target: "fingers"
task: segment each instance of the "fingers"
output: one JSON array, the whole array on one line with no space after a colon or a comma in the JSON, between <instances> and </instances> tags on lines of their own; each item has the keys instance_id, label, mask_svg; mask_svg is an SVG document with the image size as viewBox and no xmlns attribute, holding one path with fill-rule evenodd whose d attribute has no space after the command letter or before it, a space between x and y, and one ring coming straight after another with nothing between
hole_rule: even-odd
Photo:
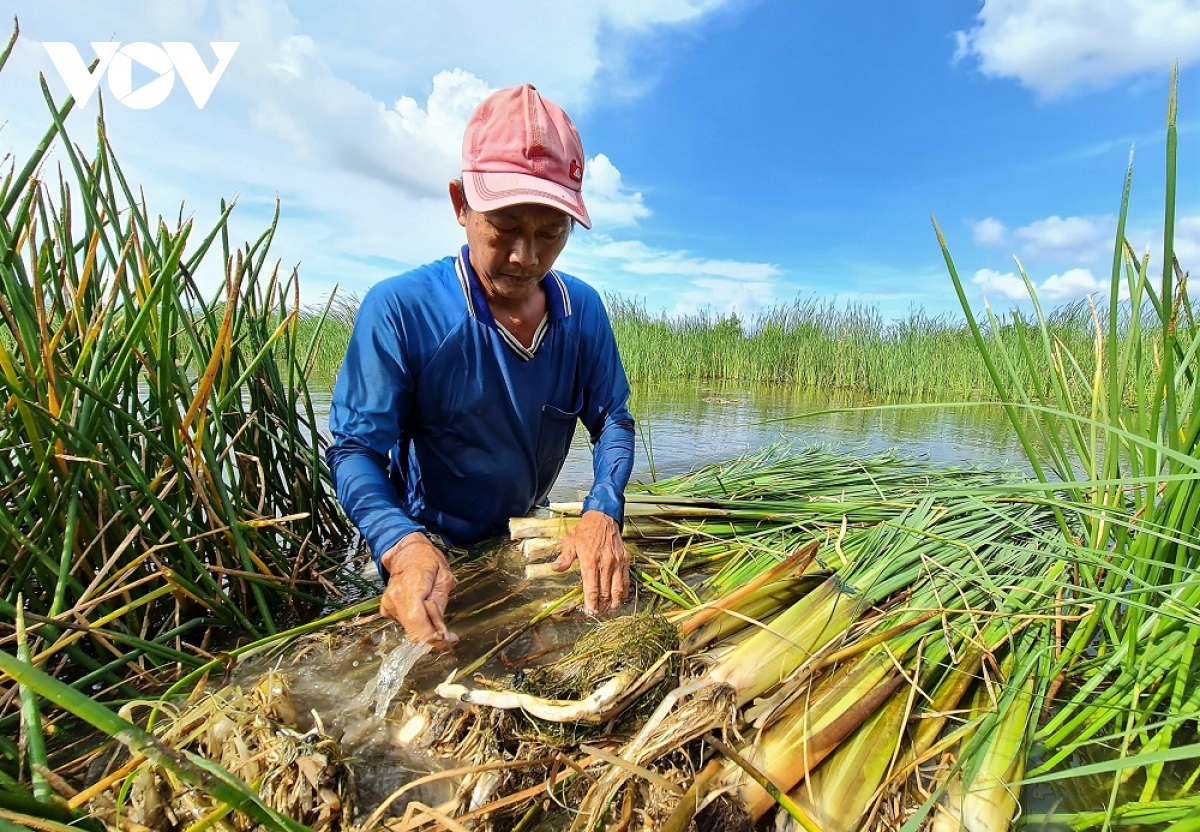
<instances>
[{"instance_id":1,"label":"fingers","mask_svg":"<svg viewBox=\"0 0 1200 832\"><path fill-rule=\"evenodd\" d=\"M575 548L570 539L565 539L562 543L560 554L552 564L552 569L557 572L566 572L577 559Z\"/></svg>"},{"instance_id":2,"label":"fingers","mask_svg":"<svg viewBox=\"0 0 1200 832\"><path fill-rule=\"evenodd\" d=\"M445 610L448 604L450 591L456 586L456 581L448 567L439 568L430 591L424 601L425 612L438 635L439 643L434 645L440 649L446 649L458 642L458 637L447 629L444 620Z\"/></svg>"},{"instance_id":3,"label":"fingers","mask_svg":"<svg viewBox=\"0 0 1200 832\"><path fill-rule=\"evenodd\" d=\"M584 613L595 615L601 608L601 583L599 579L599 571L594 558L580 558L580 571L584 597Z\"/></svg>"},{"instance_id":4,"label":"fingers","mask_svg":"<svg viewBox=\"0 0 1200 832\"><path fill-rule=\"evenodd\" d=\"M446 650L458 642L458 636L447 629L443 619L444 607L433 600L413 597L407 597L397 616L391 616L400 623L410 641L414 643L425 643L438 650Z\"/></svg>"},{"instance_id":5,"label":"fingers","mask_svg":"<svg viewBox=\"0 0 1200 832\"><path fill-rule=\"evenodd\" d=\"M440 607L433 600L426 600L424 604L425 612L435 634L435 639L427 642L437 649L448 649L459 641L458 636L447 629L443 619L444 607Z\"/></svg>"},{"instance_id":6,"label":"fingers","mask_svg":"<svg viewBox=\"0 0 1200 832\"><path fill-rule=\"evenodd\" d=\"M562 552L553 565L554 571L565 571L575 560L579 562L584 598L583 611L589 614L595 614L602 610L616 609L628 598L630 583L627 551L621 538L619 526L608 516L596 511L584 512L580 521L563 542Z\"/></svg>"},{"instance_id":7,"label":"fingers","mask_svg":"<svg viewBox=\"0 0 1200 832\"><path fill-rule=\"evenodd\" d=\"M445 650L459 642L457 635L448 630L443 620L451 589L457 584L449 570L441 570L434 579L427 595L421 599L422 610L434 636L425 641L436 649Z\"/></svg>"},{"instance_id":8,"label":"fingers","mask_svg":"<svg viewBox=\"0 0 1200 832\"><path fill-rule=\"evenodd\" d=\"M441 639L441 634L445 627L441 622L435 623L423 601L419 601L414 605L410 605L403 613L399 623L402 625L409 640L415 643L426 643L432 646Z\"/></svg>"},{"instance_id":9,"label":"fingers","mask_svg":"<svg viewBox=\"0 0 1200 832\"><path fill-rule=\"evenodd\" d=\"M610 592L611 608L616 609L627 599L629 590L629 573L628 560L627 556L618 560L611 574L610 583L611 588Z\"/></svg>"},{"instance_id":10,"label":"fingers","mask_svg":"<svg viewBox=\"0 0 1200 832\"><path fill-rule=\"evenodd\" d=\"M450 594L456 582L442 553L430 544L422 546L419 541L399 559L393 560L391 574L380 604L381 614L401 624L411 642L428 644L435 649L444 650L458 642L457 636L446 629L444 617Z\"/></svg>"},{"instance_id":11,"label":"fingers","mask_svg":"<svg viewBox=\"0 0 1200 832\"><path fill-rule=\"evenodd\" d=\"M440 615L444 613L448 603L450 593L458 583L448 568L441 568L438 572L427 595L428 599L436 604Z\"/></svg>"},{"instance_id":12,"label":"fingers","mask_svg":"<svg viewBox=\"0 0 1200 832\"><path fill-rule=\"evenodd\" d=\"M599 610L600 583L594 557L589 556L581 557L573 540L569 538L563 540L561 553L551 566L555 572L565 572L578 560L580 569L584 598L583 611L588 614L594 614ZM583 551L588 551L585 547Z\"/></svg>"},{"instance_id":13,"label":"fingers","mask_svg":"<svg viewBox=\"0 0 1200 832\"><path fill-rule=\"evenodd\" d=\"M615 610L619 608L628 595L629 581L628 556L623 544L618 540L615 546L606 550L600 557L597 580L599 589L598 600L600 607Z\"/></svg>"}]
</instances>

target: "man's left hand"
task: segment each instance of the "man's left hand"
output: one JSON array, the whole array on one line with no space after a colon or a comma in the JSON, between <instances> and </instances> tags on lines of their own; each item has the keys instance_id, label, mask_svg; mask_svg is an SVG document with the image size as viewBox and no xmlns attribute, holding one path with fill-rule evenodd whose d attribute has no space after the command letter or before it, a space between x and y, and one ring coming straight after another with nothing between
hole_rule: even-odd
<instances>
[{"instance_id":1,"label":"man's left hand","mask_svg":"<svg viewBox=\"0 0 1200 832\"><path fill-rule=\"evenodd\" d=\"M616 521L602 511L586 511L576 526L562 542L562 551L553 565L554 571L565 572L577 558L579 560L584 596L584 612L594 614L604 609L617 609L628 596L630 582L629 573L629 558Z\"/></svg>"}]
</instances>

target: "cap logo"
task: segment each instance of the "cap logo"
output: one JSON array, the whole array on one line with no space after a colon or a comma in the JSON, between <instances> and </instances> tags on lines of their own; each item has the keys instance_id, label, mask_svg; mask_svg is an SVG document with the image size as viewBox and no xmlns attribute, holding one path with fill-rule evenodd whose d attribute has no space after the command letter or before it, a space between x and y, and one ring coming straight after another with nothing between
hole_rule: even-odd
<instances>
[{"instance_id":1,"label":"cap logo","mask_svg":"<svg viewBox=\"0 0 1200 832\"><path fill-rule=\"evenodd\" d=\"M570 177L577 181L582 181L583 177L583 167L576 160L572 159L570 163Z\"/></svg>"}]
</instances>

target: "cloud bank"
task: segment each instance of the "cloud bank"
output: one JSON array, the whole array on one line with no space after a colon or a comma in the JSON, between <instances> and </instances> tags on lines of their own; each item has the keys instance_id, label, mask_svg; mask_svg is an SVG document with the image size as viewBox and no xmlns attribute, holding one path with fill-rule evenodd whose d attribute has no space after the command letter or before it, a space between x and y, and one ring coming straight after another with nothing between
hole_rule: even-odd
<instances>
[{"instance_id":1,"label":"cloud bank","mask_svg":"<svg viewBox=\"0 0 1200 832\"><path fill-rule=\"evenodd\" d=\"M985 77L1013 79L1049 100L1076 90L1106 86L1123 77L1150 72L1165 72L1175 60L1186 66L1200 61L1200 1L1190 0L985 0L974 27L956 33L957 59L974 59Z\"/></svg>"}]
</instances>

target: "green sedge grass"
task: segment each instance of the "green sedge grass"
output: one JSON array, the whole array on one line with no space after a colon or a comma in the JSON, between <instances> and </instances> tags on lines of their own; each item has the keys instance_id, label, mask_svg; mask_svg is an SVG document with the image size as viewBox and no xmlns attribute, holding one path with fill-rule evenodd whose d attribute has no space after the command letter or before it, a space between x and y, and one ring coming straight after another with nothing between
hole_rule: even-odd
<instances>
[{"instance_id":1,"label":"green sedge grass","mask_svg":"<svg viewBox=\"0 0 1200 832\"><path fill-rule=\"evenodd\" d=\"M1093 744L1114 756L1108 802L1096 825L1105 827L1137 813L1124 807L1118 786L1136 776L1142 787L1136 804L1167 812L1162 802L1166 761L1183 723L1200 715L1200 687L1195 670L1200 624L1191 613L1200 599L1196 573L1200 544L1196 531L1200 508L1200 409L1197 405L1200 342L1184 275L1173 254L1177 159L1176 76L1172 78L1167 114L1166 177L1162 265L1159 280L1152 275L1149 255L1136 256L1124 236L1133 180L1131 159L1122 190L1107 305L1093 310L1091 343L1071 345L1052 332L1030 281L1018 262L1035 311L1022 350L989 336L972 311L940 228L935 228L950 275L999 400L1004 407L1040 481L1070 495L1074 509L1064 503L1059 511L1072 517L1062 530L1079 568L1077 586L1070 591L1091 609L1062 645L1053 672L1076 680L1036 736L1046 759L1030 773L1044 777ZM1051 389L1034 397L1027 394L1022 374L1035 366L1050 368ZM1061 774L1082 776L1077 769Z\"/></svg>"},{"instance_id":2,"label":"green sedge grass","mask_svg":"<svg viewBox=\"0 0 1200 832\"><path fill-rule=\"evenodd\" d=\"M851 391L872 397L985 399L992 384L965 322L917 309L900 319L888 321L873 307L857 304L840 307L829 301L803 300L767 309L751 320L705 312L677 315L650 312L639 302L611 294L605 299L626 372L634 386L667 381L773 385L831 391ZM352 329L357 303L349 297L338 301L324 318L322 336L311 367L315 383L332 389ZM1040 336L1020 312L997 317L989 326L1007 346L1026 346L1034 363L1019 368L1022 386L1031 396L1048 394L1053 366L1034 349ZM1080 354L1091 341L1092 312L1086 303L1075 303L1047 312L1045 324L1052 336ZM1156 329L1131 321L1123 304L1117 310L1121 327L1137 329L1149 349ZM317 325L324 312L307 308L299 317L302 332ZM1123 394L1133 395L1133 382Z\"/></svg>"},{"instance_id":3,"label":"green sedge grass","mask_svg":"<svg viewBox=\"0 0 1200 832\"><path fill-rule=\"evenodd\" d=\"M182 216L173 222L151 213L140 190L129 182L108 141L102 106L91 152L75 141L65 125L74 101L55 102L43 81L50 127L26 160L7 159L0 171L0 647L11 660L0 676L0 726L23 742L0 744L0 765L32 784L35 804L52 806L44 772L53 755L45 735L68 715L87 720L83 699L134 698L186 671L209 665L211 640L269 636L284 617L324 605L351 531L333 496L308 385L322 337L321 315L301 328L298 274L281 269L270 253L279 213L260 236L240 247L231 243L228 222L234 206L222 202L215 225L203 231ZM201 290L196 275L222 276L215 291ZM49 174L51 153L59 154L58 175ZM10 797L21 804L21 784L14 780ZM17 36L16 30L0 58L2 68Z\"/></svg>"}]
</instances>

